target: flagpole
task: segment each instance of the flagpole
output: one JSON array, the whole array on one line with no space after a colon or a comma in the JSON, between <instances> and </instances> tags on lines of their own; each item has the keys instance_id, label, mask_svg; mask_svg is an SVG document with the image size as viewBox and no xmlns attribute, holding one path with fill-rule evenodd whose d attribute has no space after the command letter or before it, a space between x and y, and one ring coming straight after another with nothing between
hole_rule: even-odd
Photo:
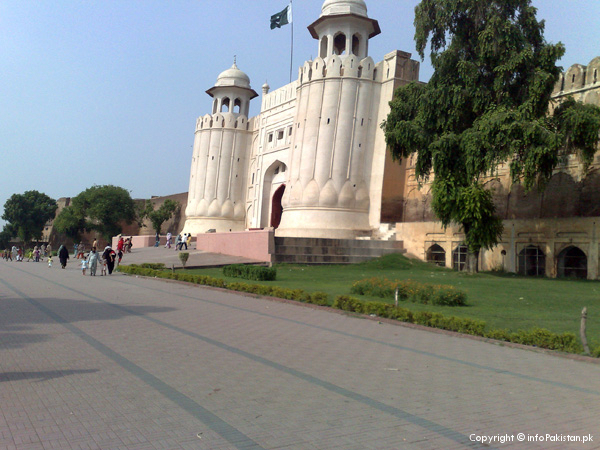
<instances>
[{"instance_id":1,"label":"flagpole","mask_svg":"<svg viewBox=\"0 0 600 450\"><path fill-rule=\"evenodd\" d=\"M292 81L293 59L293 30L294 22L293 15L292 0L290 0L290 10L292 15L291 26L291 46L290 67L290 84Z\"/></svg>"}]
</instances>

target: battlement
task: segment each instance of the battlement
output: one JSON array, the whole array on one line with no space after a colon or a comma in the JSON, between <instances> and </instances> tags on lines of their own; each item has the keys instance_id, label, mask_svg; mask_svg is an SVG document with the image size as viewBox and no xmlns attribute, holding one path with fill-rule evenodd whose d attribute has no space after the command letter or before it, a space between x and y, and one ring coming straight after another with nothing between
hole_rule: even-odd
<instances>
[{"instance_id":1,"label":"battlement","mask_svg":"<svg viewBox=\"0 0 600 450\"><path fill-rule=\"evenodd\" d=\"M222 128L248 130L249 128L249 122L247 117L243 114L227 113L217 113L212 115L208 114L198 118L196 124L196 132L206 129Z\"/></svg>"},{"instance_id":2,"label":"battlement","mask_svg":"<svg viewBox=\"0 0 600 450\"><path fill-rule=\"evenodd\" d=\"M296 91L298 84L297 80L292 82L269 93L263 95L261 112L264 112L265 110L272 109L292 101L296 101Z\"/></svg>"},{"instance_id":3,"label":"battlement","mask_svg":"<svg viewBox=\"0 0 600 450\"><path fill-rule=\"evenodd\" d=\"M595 57L588 65L574 64L565 72L561 75L554 88L553 95L557 97L584 90L595 89L600 89L600 57Z\"/></svg>"},{"instance_id":4,"label":"battlement","mask_svg":"<svg viewBox=\"0 0 600 450\"><path fill-rule=\"evenodd\" d=\"M375 69L375 63L371 57L367 57L359 60L357 56L352 55L332 55L324 59L319 57L311 61L306 61L304 65L299 70L299 75L300 85L314 80L330 78L349 77L367 79L374 79Z\"/></svg>"}]
</instances>

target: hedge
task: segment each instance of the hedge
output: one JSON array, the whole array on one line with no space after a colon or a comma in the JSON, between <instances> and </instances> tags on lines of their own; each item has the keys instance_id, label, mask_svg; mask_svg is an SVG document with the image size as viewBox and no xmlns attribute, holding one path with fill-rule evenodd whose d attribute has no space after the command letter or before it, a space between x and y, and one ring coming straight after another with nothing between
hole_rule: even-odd
<instances>
[{"instance_id":1,"label":"hedge","mask_svg":"<svg viewBox=\"0 0 600 450\"><path fill-rule=\"evenodd\" d=\"M385 298L394 299L396 289L398 289L398 296L399 300L406 300L418 303L449 306L465 306L467 298L466 293L452 286L446 285L440 285L426 284L411 280L391 281L385 278L374 277L357 281L351 286L351 294L367 295Z\"/></svg>"},{"instance_id":2,"label":"hedge","mask_svg":"<svg viewBox=\"0 0 600 450\"><path fill-rule=\"evenodd\" d=\"M238 264L223 266L223 274L226 276L258 281L272 281L276 280L276 269L260 266Z\"/></svg>"},{"instance_id":3,"label":"hedge","mask_svg":"<svg viewBox=\"0 0 600 450\"><path fill-rule=\"evenodd\" d=\"M436 328L493 339L573 353L581 353L582 347L577 341L575 334L571 333L556 334L545 329L536 328L526 331L511 332L497 329L486 330L486 323L480 320L447 316L437 313L423 311L413 312L407 309L379 302L365 301L345 295L335 297L333 308L365 314L374 314L378 316L426 326Z\"/></svg>"},{"instance_id":4,"label":"hedge","mask_svg":"<svg viewBox=\"0 0 600 450\"><path fill-rule=\"evenodd\" d=\"M337 309L386 318L482 337L572 353L582 353L582 347L573 333L567 333L557 334L545 329L536 328L526 331L511 332L503 329L486 330L486 323L480 320L448 316L438 313L423 311L415 312L383 302L373 301L366 301L346 295L339 295L334 299L332 307ZM301 289L292 289L239 282L227 282L222 279L206 276L160 270L134 265L124 265L119 267L121 272L145 276L171 279L261 295L270 296L325 306L329 304L328 294L322 292L309 293ZM600 347L593 352L595 356L600 357Z\"/></svg>"}]
</instances>

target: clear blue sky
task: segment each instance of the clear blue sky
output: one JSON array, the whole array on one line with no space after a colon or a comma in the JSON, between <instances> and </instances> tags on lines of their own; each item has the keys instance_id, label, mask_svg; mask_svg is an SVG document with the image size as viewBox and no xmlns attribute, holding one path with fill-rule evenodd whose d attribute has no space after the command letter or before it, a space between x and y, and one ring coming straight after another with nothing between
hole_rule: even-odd
<instances>
[{"instance_id":1,"label":"clear blue sky","mask_svg":"<svg viewBox=\"0 0 600 450\"><path fill-rule=\"evenodd\" d=\"M211 111L211 98L204 92L213 86L219 73L232 65L233 55L237 55L238 67L250 76L252 86L258 93L266 80L273 90L289 82L290 62L290 25L276 30L269 30L269 17L286 6L288 0L216 1L194 0L105 0L96 2L81 0L1 0L0 5L0 148L2 175L0 185L0 214L6 200L14 193L37 189L54 198L73 196L95 184L114 184L128 189L135 198L187 192L195 119ZM586 64L600 53L600 2L596 0L533 0L539 10L538 17L546 20L546 39L550 42L563 41L567 50L561 64L566 68L575 63ZM377 62L389 51L398 49L414 53L413 26L415 0L367 0L369 16L379 21L383 33L370 41L370 54ZM294 5L294 78L298 67L317 53L317 43L305 28L319 16L323 0L295 0ZM426 60L421 66L421 80L428 81L432 71ZM258 114L260 99L254 99L251 115Z\"/></svg>"}]
</instances>

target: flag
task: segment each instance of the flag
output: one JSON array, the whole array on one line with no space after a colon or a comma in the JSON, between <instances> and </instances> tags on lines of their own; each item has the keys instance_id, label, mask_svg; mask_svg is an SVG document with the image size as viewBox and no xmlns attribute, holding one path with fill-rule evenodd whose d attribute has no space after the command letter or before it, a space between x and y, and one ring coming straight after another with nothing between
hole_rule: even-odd
<instances>
[{"instance_id":1,"label":"flag","mask_svg":"<svg viewBox=\"0 0 600 450\"><path fill-rule=\"evenodd\" d=\"M278 13L271 16L270 28L272 29L276 28L280 28L281 26L286 25L292 22L292 8L290 3L285 9Z\"/></svg>"}]
</instances>

